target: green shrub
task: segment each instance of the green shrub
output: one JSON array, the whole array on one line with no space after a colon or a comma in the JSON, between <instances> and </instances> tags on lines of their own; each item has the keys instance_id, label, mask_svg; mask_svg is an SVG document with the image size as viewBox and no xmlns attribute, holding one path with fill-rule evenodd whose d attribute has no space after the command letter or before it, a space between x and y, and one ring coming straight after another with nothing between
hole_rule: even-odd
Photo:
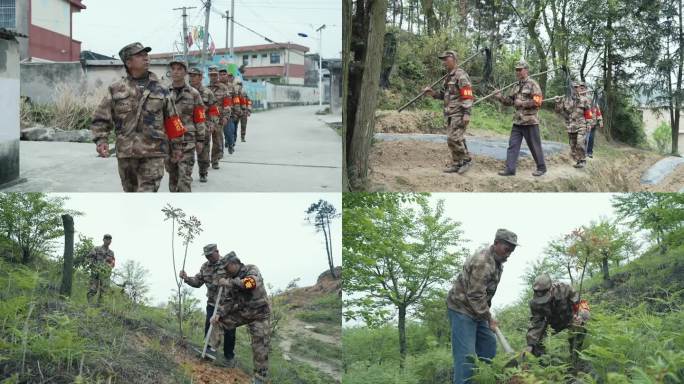
<instances>
[{"instance_id":1,"label":"green shrub","mask_svg":"<svg viewBox=\"0 0 684 384\"><path fill-rule=\"evenodd\" d=\"M656 150L661 153L665 154L670 153L671 149L672 138L671 133L671 128L669 124L663 121L656 129L653 134L653 138L655 145Z\"/></svg>"}]
</instances>

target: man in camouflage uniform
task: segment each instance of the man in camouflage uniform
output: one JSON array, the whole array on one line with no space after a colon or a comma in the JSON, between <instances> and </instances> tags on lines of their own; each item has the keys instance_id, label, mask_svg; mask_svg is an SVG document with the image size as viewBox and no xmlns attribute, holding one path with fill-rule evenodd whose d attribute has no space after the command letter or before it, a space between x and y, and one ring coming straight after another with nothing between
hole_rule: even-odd
<instances>
[{"instance_id":1,"label":"man in camouflage uniform","mask_svg":"<svg viewBox=\"0 0 684 384\"><path fill-rule=\"evenodd\" d=\"M109 234L105 234L103 238L103 245L93 248L86 257L90 273L90 279L89 288L87 294L87 299L90 304L94 296L98 295L97 304L101 303L102 296L108 288L110 279L111 271L115 266L115 259L113 251L109 247L113 237Z\"/></svg>"},{"instance_id":2,"label":"man in camouflage uniform","mask_svg":"<svg viewBox=\"0 0 684 384\"><path fill-rule=\"evenodd\" d=\"M515 112L513 119L513 125L509 140L506 163L503 171L497 172L501 176L511 176L515 175L521 144L524 138L535 162L536 169L531 175L536 176L542 176L547 171L542 148L538 114L543 98L541 88L535 80L529 77L529 67L526 61L520 60L515 67L518 83L514 85L508 95L502 96L500 92L495 95L495 99L507 106L514 106Z\"/></svg>"},{"instance_id":3,"label":"man in camouflage uniform","mask_svg":"<svg viewBox=\"0 0 684 384\"><path fill-rule=\"evenodd\" d=\"M228 125L224 127L224 133L225 147L227 147L230 155L234 152L236 141L237 122L242 114L239 96L239 86L235 83L233 74L222 68L219 74L220 80L228 89L228 94L231 99L231 118Z\"/></svg>"},{"instance_id":4,"label":"man in camouflage uniform","mask_svg":"<svg viewBox=\"0 0 684 384\"><path fill-rule=\"evenodd\" d=\"M592 115L594 123L593 122L592 127L588 134L586 156L589 158L593 158L593 149L596 132L600 129L603 130L604 126L601 109L598 104L597 104L592 107ZM582 86L583 90L586 90L586 86Z\"/></svg>"},{"instance_id":5,"label":"man in camouflage uniform","mask_svg":"<svg viewBox=\"0 0 684 384\"><path fill-rule=\"evenodd\" d=\"M194 67L187 72L189 73L190 85L198 91L206 108L206 114L207 118L206 125L205 140L202 146L202 150L197 152L198 162L199 168L200 182L207 182L208 172L210 164L210 155L211 139L214 133L218 128L220 117L220 112L218 102L212 91L208 88L202 85L203 72L198 68Z\"/></svg>"},{"instance_id":6,"label":"man in camouflage uniform","mask_svg":"<svg viewBox=\"0 0 684 384\"><path fill-rule=\"evenodd\" d=\"M207 300L205 324L205 336L209 328L210 320L215 313L217 295L219 290L218 281L222 278L227 276L225 268L226 263L224 258L221 257L216 244L208 244L203 248L203 253L207 260L201 267L199 273L190 278L183 269L179 275L184 282L190 286L196 288L206 285L207 289ZM235 340L235 329L230 329L225 331L224 336L223 350L225 359L225 365L231 368L235 366L234 354Z\"/></svg>"},{"instance_id":7,"label":"man in camouflage uniform","mask_svg":"<svg viewBox=\"0 0 684 384\"><path fill-rule=\"evenodd\" d=\"M132 43L121 49L119 53L128 75L110 85L106 95L94 113L91 129L98 154L102 157L109 157L108 137L113 128L116 136L116 148L119 174L124 192L157 192L164 173L164 160L170 155L173 162L179 161L182 156L183 137L185 130L167 89L162 86L155 74L149 71L149 63L148 52L152 49L139 43Z\"/></svg>"},{"instance_id":8,"label":"man in camouflage uniform","mask_svg":"<svg viewBox=\"0 0 684 384\"><path fill-rule=\"evenodd\" d=\"M200 94L197 90L186 83L185 78L187 71L186 63L179 61L171 61L169 65L171 69L172 84L170 88L170 92L186 131L183 137L183 159L177 162L166 160L166 169L169 174L169 192L191 192L192 174L195 161L195 151L202 152L207 133L205 105Z\"/></svg>"},{"instance_id":9,"label":"man in camouflage uniform","mask_svg":"<svg viewBox=\"0 0 684 384\"><path fill-rule=\"evenodd\" d=\"M454 369L453 384L461 384L470 382L474 365L472 360L475 355L482 360L489 362L496 355L496 338L493 332L497 325L490 312L492 298L496 292L503 270L503 265L514 250L518 244L516 234L506 229L500 229L496 232L493 245L478 252L467 260L447 296L448 315L451 327L452 354L454 361Z\"/></svg>"},{"instance_id":10,"label":"man in camouflage uniform","mask_svg":"<svg viewBox=\"0 0 684 384\"><path fill-rule=\"evenodd\" d=\"M212 133L212 138L211 161L213 169L219 169L219 160L223 158L224 145L223 130L230 119L231 113L232 99L229 94L229 90L226 85L219 81L219 74L217 66L209 66L209 73L210 83L208 87L213 93L215 96L219 105L220 116L219 121L219 125L221 128Z\"/></svg>"},{"instance_id":11,"label":"man in camouflage uniform","mask_svg":"<svg viewBox=\"0 0 684 384\"><path fill-rule=\"evenodd\" d=\"M236 255L232 254L226 258L226 268L227 276L218 282L225 287L221 303L217 307L216 313L211 320L214 324L220 324L226 331L242 325L247 325L252 342L254 373L254 383L259 384L265 383L268 375L268 359L271 327L270 320L270 305L263 280L257 267L253 265L244 265Z\"/></svg>"},{"instance_id":12,"label":"man in camouflage uniform","mask_svg":"<svg viewBox=\"0 0 684 384\"><path fill-rule=\"evenodd\" d=\"M578 359L577 350L581 348L586 334L585 325L590 316L588 304L585 300L581 300L577 292L568 284L561 282L553 282L547 274L542 274L536 278L533 286L534 296L529 303L531 315L527 336L527 343L526 352L530 352L538 357L545 353L543 342L549 324L556 333L568 328L570 333L569 342L573 365L577 365Z\"/></svg>"},{"instance_id":13,"label":"man in camouflage uniform","mask_svg":"<svg viewBox=\"0 0 684 384\"><path fill-rule=\"evenodd\" d=\"M465 139L465 132L470 119L470 113L473 102L472 86L468 74L462 69L458 67L457 56L454 51L445 51L439 56L449 73L444 82L443 90L436 92L427 86L422 92L435 98L443 100L444 106L444 114L446 121L447 143L451 153L452 164L443 171L447 173L455 173L463 174L471 167L472 161L468 151Z\"/></svg>"},{"instance_id":14,"label":"man in camouflage uniform","mask_svg":"<svg viewBox=\"0 0 684 384\"><path fill-rule=\"evenodd\" d=\"M581 83L574 83L574 87L575 91L571 98L556 96L556 101L555 110L560 113L565 117L572 158L576 161L575 168L583 168L586 163L586 155L585 150L586 140L586 136L593 124L593 119L591 109L591 103L587 97L581 92Z\"/></svg>"},{"instance_id":15,"label":"man in camouflage uniform","mask_svg":"<svg viewBox=\"0 0 684 384\"><path fill-rule=\"evenodd\" d=\"M250 117L251 113L251 102L246 92L245 91L241 80L237 80L237 84L240 89L240 102L242 113L240 120L240 131L241 141L245 142L246 133L248 117ZM237 135L237 131L235 134Z\"/></svg>"}]
</instances>

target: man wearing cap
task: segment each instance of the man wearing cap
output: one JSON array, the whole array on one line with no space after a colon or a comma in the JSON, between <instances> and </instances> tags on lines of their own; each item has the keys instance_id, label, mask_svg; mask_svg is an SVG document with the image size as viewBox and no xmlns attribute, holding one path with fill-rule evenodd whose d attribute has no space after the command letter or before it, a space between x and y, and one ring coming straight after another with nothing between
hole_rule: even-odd
<instances>
[{"instance_id":1,"label":"man wearing cap","mask_svg":"<svg viewBox=\"0 0 684 384\"><path fill-rule=\"evenodd\" d=\"M237 120L241 113L240 99L237 95L236 85L234 83L234 77L232 73L227 71L227 69L223 68L219 72L219 79L226 87L228 89L227 94L231 101L231 116L229 122L223 129L225 147L228 148L229 155L233 153L235 148L236 140Z\"/></svg>"},{"instance_id":2,"label":"man wearing cap","mask_svg":"<svg viewBox=\"0 0 684 384\"><path fill-rule=\"evenodd\" d=\"M179 276L185 283L192 287L198 288L205 284L207 288L207 300L205 324L205 336L209 328L211 318L214 313L216 305L216 301L219 289L218 282L221 278L226 277L225 262L225 258L221 258L216 244L207 244L202 251L207 260L201 267L199 273L192 277L189 277L184 270L181 270ZM235 367L234 353L235 341L235 329L225 330L223 350L225 359L225 364L229 367ZM232 251L229 255L234 254Z\"/></svg>"},{"instance_id":3,"label":"man wearing cap","mask_svg":"<svg viewBox=\"0 0 684 384\"><path fill-rule=\"evenodd\" d=\"M220 112L218 102L212 91L208 88L202 85L203 72L198 68L194 67L188 71L191 86L198 91L206 108L205 112L207 117L206 126L205 139L201 151L198 149L197 154L200 178L200 182L207 182L208 178L208 171L210 164L210 153L211 139L219 124L220 116Z\"/></svg>"},{"instance_id":4,"label":"man wearing cap","mask_svg":"<svg viewBox=\"0 0 684 384\"><path fill-rule=\"evenodd\" d=\"M248 119L251 115L251 101L245 91L241 80L238 80L238 83L237 83L241 90L240 101L242 111L242 115L240 119L240 131L241 141L245 142L247 123Z\"/></svg>"},{"instance_id":5,"label":"man wearing cap","mask_svg":"<svg viewBox=\"0 0 684 384\"><path fill-rule=\"evenodd\" d=\"M583 168L586 163L586 156L585 149L587 133L593 124L593 118L591 108L591 103L587 97L582 93L581 86L582 83L576 82L573 84L574 90L570 98L557 96L556 99L555 110L560 113L565 117L566 127L568 134L572 158L577 163L572 166L578 168Z\"/></svg>"},{"instance_id":6,"label":"man wearing cap","mask_svg":"<svg viewBox=\"0 0 684 384\"><path fill-rule=\"evenodd\" d=\"M252 383L259 384L265 383L268 375L268 359L271 327L270 320L270 306L263 279L258 268L253 265L244 265L234 253L226 258L225 270L227 275L218 282L225 287L222 298L211 321L215 324L220 324L224 330L233 330L240 325L246 325L250 334L253 353L254 379ZM214 346L217 340L212 340Z\"/></svg>"},{"instance_id":7,"label":"man wearing cap","mask_svg":"<svg viewBox=\"0 0 684 384\"><path fill-rule=\"evenodd\" d=\"M205 105L199 92L187 84L185 78L187 71L185 62L174 60L169 63L172 81L170 92L186 131L183 137L183 158L177 162L166 161L166 169L169 174L169 192L191 192L192 174L195 161L195 151L202 152L207 133Z\"/></svg>"},{"instance_id":8,"label":"man wearing cap","mask_svg":"<svg viewBox=\"0 0 684 384\"><path fill-rule=\"evenodd\" d=\"M219 169L219 160L223 157L224 145L223 130L230 120L231 112L233 101L229 94L229 90L226 85L219 81L219 77L218 68L215 66L209 66L209 73L210 83L208 87L214 94L217 99L219 105L220 117L219 121L221 129L218 129L212 133L212 138L211 161L213 169Z\"/></svg>"},{"instance_id":9,"label":"man wearing cap","mask_svg":"<svg viewBox=\"0 0 684 384\"><path fill-rule=\"evenodd\" d=\"M536 165L536 169L531 175L536 176L542 176L547 171L542 148L538 114L543 98L541 88L535 80L529 77L529 67L526 61L520 60L516 66L516 76L518 83L512 87L510 93L505 96L498 92L494 98L507 106L514 106L515 110L512 129L509 139L505 169L497 173L501 176L511 176L516 174L517 163L523 138L528 146Z\"/></svg>"},{"instance_id":10,"label":"man wearing cap","mask_svg":"<svg viewBox=\"0 0 684 384\"><path fill-rule=\"evenodd\" d=\"M90 279L89 288L87 294L87 299L90 304L94 296L98 295L97 303L100 304L103 295L108 287L111 271L115 266L115 259L113 251L109 247L113 237L109 234L105 234L103 238L103 246L97 246L90 251L86 258L90 272Z\"/></svg>"},{"instance_id":11,"label":"man wearing cap","mask_svg":"<svg viewBox=\"0 0 684 384\"><path fill-rule=\"evenodd\" d=\"M497 327L497 323L492 316L490 311L492 298L496 292L503 270L503 265L514 250L518 244L516 234L506 229L498 229L495 235L494 243L487 248L480 251L466 260L461 273L459 274L447 296L448 315L451 328L452 353L454 361L454 369L453 384L459 384L470 382L474 365L472 359L473 354L484 361L489 362L496 355L496 339L493 330Z\"/></svg>"},{"instance_id":12,"label":"man wearing cap","mask_svg":"<svg viewBox=\"0 0 684 384\"><path fill-rule=\"evenodd\" d=\"M423 88L424 93L429 95L436 99L442 99L444 104L444 114L446 121L447 143L451 153L452 163L443 171L449 173L456 173L463 174L470 168L472 161L468 151L465 139L465 132L470 119L470 113L473 102L472 86L468 74L462 69L458 67L457 56L454 51L445 51L439 56L449 73L444 82L443 90L436 92L429 87Z\"/></svg>"},{"instance_id":13,"label":"man wearing cap","mask_svg":"<svg viewBox=\"0 0 684 384\"><path fill-rule=\"evenodd\" d=\"M533 354L538 357L545 353L543 342L546 335L547 327L550 326L557 333L565 329L569 329L570 335L569 339L570 349L573 365L578 362L577 350L581 348L586 332L585 324L590 318L589 306L585 300L581 300L577 292L568 284L561 282L553 282L547 273L536 277L533 287L534 295L529 303L531 315L527 336L527 346L525 351Z\"/></svg>"},{"instance_id":14,"label":"man wearing cap","mask_svg":"<svg viewBox=\"0 0 684 384\"><path fill-rule=\"evenodd\" d=\"M157 192L164 173L165 158L171 156L169 161L178 162L182 158L183 136L186 130L167 89L161 85L156 75L149 71L149 63L148 52L152 49L139 43L132 43L122 48L119 53L128 75L108 86L107 94L94 112L91 129L97 152L102 157L109 157L108 139L113 128L116 138L116 153L120 178L124 192Z\"/></svg>"}]
</instances>

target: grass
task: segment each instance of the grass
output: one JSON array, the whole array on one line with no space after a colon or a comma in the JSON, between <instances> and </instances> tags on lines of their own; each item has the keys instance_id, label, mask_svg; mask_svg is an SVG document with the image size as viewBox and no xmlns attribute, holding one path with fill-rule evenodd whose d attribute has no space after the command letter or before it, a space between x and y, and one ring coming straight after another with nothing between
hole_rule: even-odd
<instances>
[{"instance_id":1,"label":"grass","mask_svg":"<svg viewBox=\"0 0 684 384\"><path fill-rule=\"evenodd\" d=\"M296 317L303 321L313 323L320 323L326 326L318 327L317 331L328 334L328 331L339 334L339 328L341 320L341 313L342 305L341 298L335 293L330 293L313 301L304 307L302 311L296 313Z\"/></svg>"},{"instance_id":2,"label":"grass","mask_svg":"<svg viewBox=\"0 0 684 384\"><path fill-rule=\"evenodd\" d=\"M55 86L55 92L56 98L53 102L44 104L32 103L22 100L21 105L20 115L22 126L34 126L38 124L49 127L55 127L64 130L72 130L89 129L92 121L92 117L94 112L108 90L104 87L88 92L84 92L81 86L72 84L60 83Z\"/></svg>"},{"instance_id":3,"label":"grass","mask_svg":"<svg viewBox=\"0 0 684 384\"><path fill-rule=\"evenodd\" d=\"M321 341L301 335L296 335L295 341L292 345L292 350L298 354L316 360L326 360L336 365L341 359L342 355L342 349L340 345L336 345L325 343Z\"/></svg>"}]
</instances>

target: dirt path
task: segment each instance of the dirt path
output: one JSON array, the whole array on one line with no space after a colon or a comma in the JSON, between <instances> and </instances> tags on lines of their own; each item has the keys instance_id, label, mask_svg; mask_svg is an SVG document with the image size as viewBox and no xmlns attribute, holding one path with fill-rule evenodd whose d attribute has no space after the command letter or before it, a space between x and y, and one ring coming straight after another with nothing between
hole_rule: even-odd
<instances>
[{"instance_id":1,"label":"dirt path","mask_svg":"<svg viewBox=\"0 0 684 384\"><path fill-rule=\"evenodd\" d=\"M341 362L333 365L326 361L320 360L315 360L308 357L299 355L292 351L292 345L294 344L296 336L314 339L327 344L338 344L341 342L339 338L333 336L321 334L313 331L311 325L290 316L284 320L284 326L280 333L281 339L279 345L283 352L283 356L285 360L295 360L308 365L334 378L337 382L341 382Z\"/></svg>"},{"instance_id":2,"label":"dirt path","mask_svg":"<svg viewBox=\"0 0 684 384\"><path fill-rule=\"evenodd\" d=\"M187 350L179 348L174 354L176 362L184 367L186 371L191 372L189 375L193 383L198 384L247 384L251 383L251 376L237 368L231 369L214 365L211 361L202 360L191 350Z\"/></svg>"},{"instance_id":3,"label":"dirt path","mask_svg":"<svg viewBox=\"0 0 684 384\"><path fill-rule=\"evenodd\" d=\"M503 167L503 161L483 156L474 156L474 166L464 175L446 174L441 171L449 163L449 154L446 144L430 142L408 141L396 141L392 142L376 142L371 151L369 184L366 188L373 191L458 191L467 192L476 191L485 192L572 191L600 192L635 191L678 191L684 184L684 167L680 167L658 185L646 186L640 184L640 176L661 157L651 152L619 147L612 148L617 154L604 158L598 152L594 159L588 159L589 163L585 169L575 169L568 153L561 153L548 156L546 160L548 170L547 174L539 178L531 175L535 168L534 162L529 158L519 158L517 174L513 177L503 177L496 175Z\"/></svg>"}]
</instances>

